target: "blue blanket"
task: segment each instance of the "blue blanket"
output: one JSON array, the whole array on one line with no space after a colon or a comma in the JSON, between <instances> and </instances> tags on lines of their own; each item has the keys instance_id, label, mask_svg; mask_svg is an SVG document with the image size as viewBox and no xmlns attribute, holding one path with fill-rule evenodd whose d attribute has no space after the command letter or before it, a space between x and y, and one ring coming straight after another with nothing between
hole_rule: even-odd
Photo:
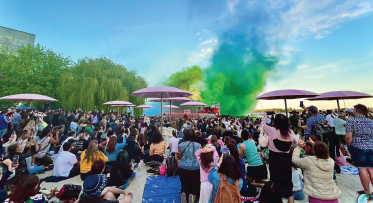
<instances>
[{"instance_id":1,"label":"blue blanket","mask_svg":"<svg viewBox=\"0 0 373 203\"><path fill-rule=\"evenodd\" d=\"M160 176L150 176L147 178L144 190L143 197L143 203L177 203L181 202L181 186L179 177L177 175L175 178L171 177L164 176L158 175Z\"/></svg>"}]
</instances>

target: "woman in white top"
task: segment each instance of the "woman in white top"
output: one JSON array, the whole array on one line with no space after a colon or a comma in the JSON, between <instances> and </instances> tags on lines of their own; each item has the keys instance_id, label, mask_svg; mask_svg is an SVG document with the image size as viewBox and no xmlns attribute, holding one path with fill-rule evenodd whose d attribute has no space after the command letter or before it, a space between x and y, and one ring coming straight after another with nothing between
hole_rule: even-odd
<instances>
[{"instance_id":1,"label":"woman in white top","mask_svg":"<svg viewBox=\"0 0 373 203\"><path fill-rule=\"evenodd\" d=\"M172 132L173 137L169 139L169 148L172 156L175 156L176 151L177 153L178 148L178 144L179 140L177 136L177 132L178 131L174 130Z\"/></svg>"},{"instance_id":2,"label":"woman in white top","mask_svg":"<svg viewBox=\"0 0 373 203\"><path fill-rule=\"evenodd\" d=\"M47 166L53 164L53 160L47 155L47 153L49 150L51 144L58 144L59 142L59 135L58 137L59 131L56 131L56 134L53 139L51 136L51 131L47 129L44 129L39 137L36 144L38 145L39 149L38 148L39 152L36 155L35 162L39 163L40 165Z\"/></svg>"}]
</instances>

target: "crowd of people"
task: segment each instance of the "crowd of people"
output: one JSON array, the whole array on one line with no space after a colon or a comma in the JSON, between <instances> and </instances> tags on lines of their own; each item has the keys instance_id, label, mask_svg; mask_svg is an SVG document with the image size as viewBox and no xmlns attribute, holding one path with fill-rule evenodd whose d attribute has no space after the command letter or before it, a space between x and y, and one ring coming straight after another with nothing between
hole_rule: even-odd
<instances>
[{"instance_id":1,"label":"crowd of people","mask_svg":"<svg viewBox=\"0 0 373 203\"><path fill-rule=\"evenodd\" d=\"M342 111L319 111L316 106L305 107L303 112L291 112L291 117L273 112L267 112L263 118L236 118L228 116L216 116L211 118L198 116L171 117L144 117L136 118L115 113L49 110L45 111L3 109L0 114L0 151L2 159L2 174L0 182L0 200L7 202L47 202L46 197L39 193L40 180L34 174L53 169L53 179L62 180L78 176L84 181L79 202L117 201L122 202L132 202L133 192L126 190L131 179L141 175L136 169L154 162L163 162L166 156L176 156L179 166L178 173L181 185L181 203L193 202L210 203L240 202L244 196L247 202L264 203L276 203L286 199L289 203L304 199L307 194L310 203L336 203L342 194L337 185L335 176L346 163L345 156L350 156L349 162L358 168L363 190L358 194L371 194L369 186L373 176L373 122L369 116L369 109L360 103L353 108ZM170 139L162 137L160 130L161 123L173 129ZM335 133L331 134L320 133L320 126ZM124 198L116 200L123 193ZM150 169L149 174L155 172Z\"/></svg>"}]
</instances>

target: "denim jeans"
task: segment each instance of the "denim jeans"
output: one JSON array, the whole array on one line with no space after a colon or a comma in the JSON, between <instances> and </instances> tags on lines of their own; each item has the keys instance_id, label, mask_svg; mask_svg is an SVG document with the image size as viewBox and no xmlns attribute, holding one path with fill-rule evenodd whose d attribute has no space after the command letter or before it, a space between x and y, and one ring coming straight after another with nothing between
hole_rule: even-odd
<instances>
[{"instance_id":1,"label":"denim jeans","mask_svg":"<svg viewBox=\"0 0 373 203\"><path fill-rule=\"evenodd\" d=\"M304 181L300 180L301 184L301 189L298 193L298 191L293 191L294 199L297 200L303 200L305 198L305 194L303 192L303 182Z\"/></svg>"},{"instance_id":2,"label":"denim jeans","mask_svg":"<svg viewBox=\"0 0 373 203\"><path fill-rule=\"evenodd\" d=\"M119 187L120 189L125 190L128 186L130 179L131 178L135 177L136 176L136 172L134 170L130 178L128 179L127 180L125 184L123 186Z\"/></svg>"},{"instance_id":3,"label":"denim jeans","mask_svg":"<svg viewBox=\"0 0 373 203\"><path fill-rule=\"evenodd\" d=\"M0 138L2 138L6 132L7 129L0 129Z\"/></svg>"}]
</instances>

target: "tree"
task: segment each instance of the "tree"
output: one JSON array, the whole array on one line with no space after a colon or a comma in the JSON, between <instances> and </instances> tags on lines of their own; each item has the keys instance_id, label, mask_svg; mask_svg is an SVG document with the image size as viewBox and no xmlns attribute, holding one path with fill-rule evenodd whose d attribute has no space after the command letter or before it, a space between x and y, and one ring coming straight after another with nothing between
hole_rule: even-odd
<instances>
[{"instance_id":1,"label":"tree","mask_svg":"<svg viewBox=\"0 0 373 203\"><path fill-rule=\"evenodd\" d=\"M0 85L2 89L0 96L5 96L15 94L29 93L40 94L52 97L58 99L60 88L60 78L65 68L67 68L71 63L70 59L43 47L42 48L39 44L34 47L30 45L15 50L6 46L0 46L0 72L7 77L0 80ZM5 101L1 101L2 104L8 104L13 102Z\"/></svg>"},{"instance_id":2,"label":"tree","mask_svg":"<svg viewBox=\"0 0 373 203\"><path fill-rule=\"evenodd\" d=\"M137 105L144 104L144 98L137 98L129 97L130 93L142 88L147 87L147 83L143 78L136 75L136 72L127 70L124 66L117 64L110 60L104 57L100 58L94 59L87 58L78 61L76 65L66 69L61 77L61 88L60 95L62 107L65 109L74 109L81 108L87 110L101 109L108 110L112 107L104 106L103 103L114 100L120 100L129 101ZM142 109L135 109L135 116L140 116L142 113Z\"/></svg>"}]
</instances>

